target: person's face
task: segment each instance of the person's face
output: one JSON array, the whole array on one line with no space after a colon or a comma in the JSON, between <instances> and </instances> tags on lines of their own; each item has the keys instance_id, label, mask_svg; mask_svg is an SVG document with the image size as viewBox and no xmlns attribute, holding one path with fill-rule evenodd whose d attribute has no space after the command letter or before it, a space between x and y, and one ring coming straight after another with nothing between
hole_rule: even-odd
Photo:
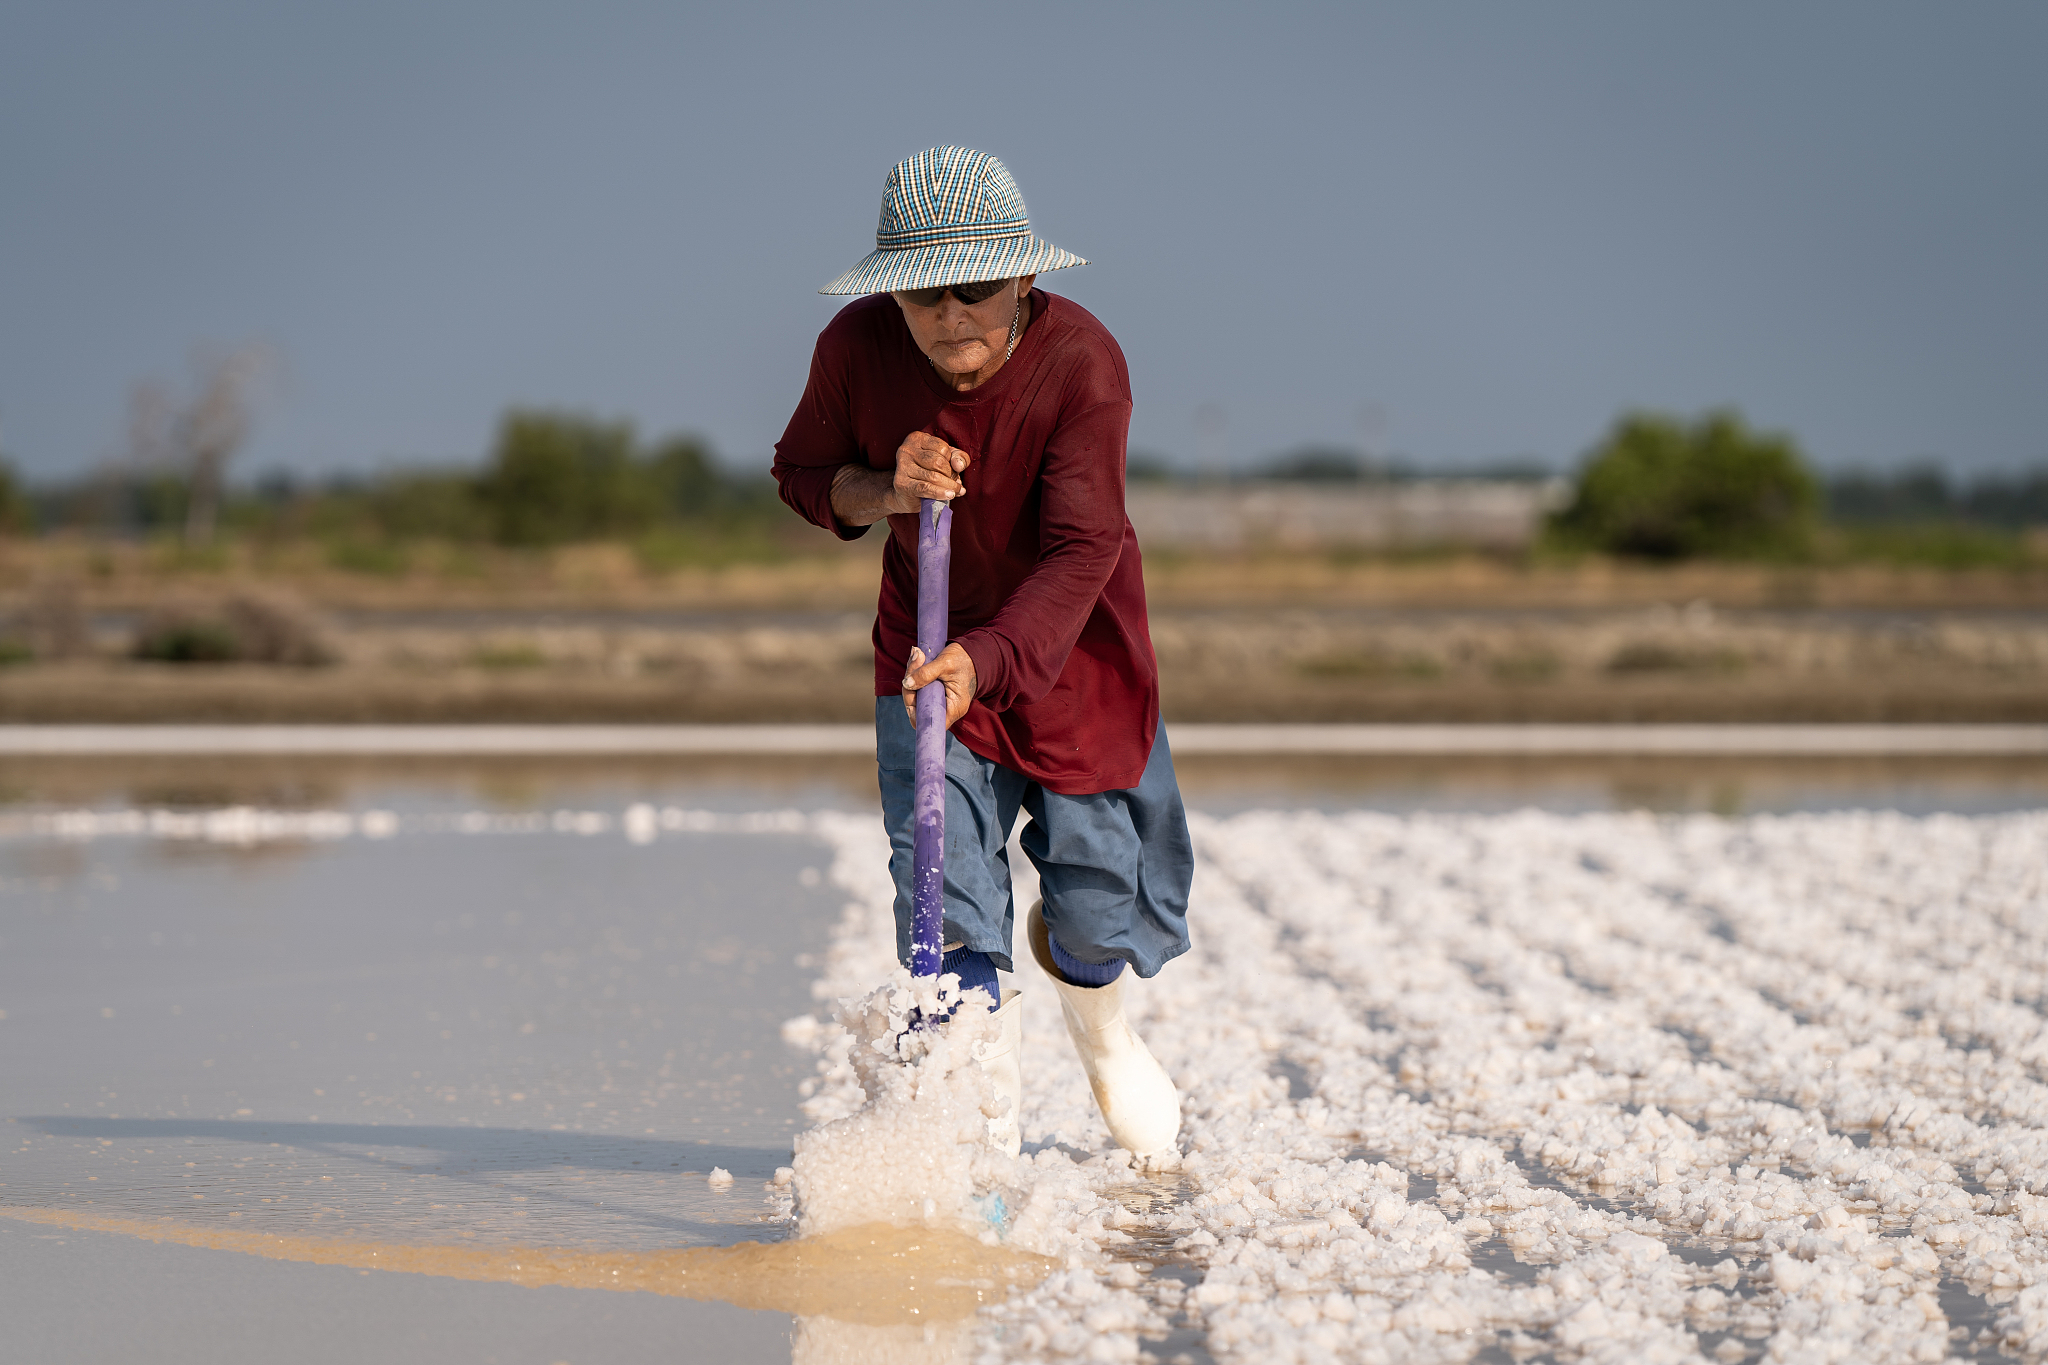
<instances>
[{"instance_id":1,"label":"person's face","mask_svg":"<svg viewBox=\"0 0 2048 1365\"><path fill-rule=\"evenodd\" d=\"M919 306L900 292L893 293L916 344L940 371L953 376L971 375L992 367L1004 358L1012 323L1024 294L1029 290L1035 275L1012 280L1009 287L974 305L963 304L949 289L933 306Z\"/></svg>"}]
</instances>

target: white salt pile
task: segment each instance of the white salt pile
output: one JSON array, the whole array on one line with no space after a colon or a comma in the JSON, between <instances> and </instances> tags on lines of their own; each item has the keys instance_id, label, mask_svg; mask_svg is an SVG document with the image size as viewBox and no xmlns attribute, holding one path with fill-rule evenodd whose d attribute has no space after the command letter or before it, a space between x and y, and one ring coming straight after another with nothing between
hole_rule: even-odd
<instances>
[{"instance_id":1,"label":"white salt pile","mask_svg":"<svg viewBox=\"0 0 2048 1365\"><path fill-rule=\"evenodd\" d=\"M1130 992L1132 1020L1183 1090L1185 1170L1173 1186L1143 1179L1109 1146L1047 985L1025 966L1024 1145L1012 1186L1029 1210L1009 1235L1067 1266L1031 1292L984 1311L968 1359L1136 1359L1143 1336L1204 1345L1218 1360L1464 1361L1468 1359L1914 1361L2004 1349L2048 1359L2048 814L1926 818L1850 813L1728 820L1627 815L1481 817L1290 813L1195 821L1200 863L1191 915L1195 950ZM885 843L868 818L821 817L849 903L818 988L822 999L860 995L893 968ZM823 1055L809 1113L840 1120L866 1102L843 1029L811 1027Z\"/></svg>"},{"instance_id":2,"label":"white salt pile","mask_svg":"<svg viewBox=\"0 0 2048 1365\"><path fill-rule=\"evenodd\" d=\"M840 1002L833 1025L805 1015L784 1026L786 1040L821 1052L818 1079L805 1083L805 1113L818 1126L799 1136L794 1182L800 1232L893 1219L963 1224L991 1243L1051 1258L1062 1266L1033 1290L983 1312L983 1335L994 1334L1005 1357L1134 1359L1140 1332L1163 1333L1169 1324L1128 1266L1115 1276L1105 1244L1129 1243L1114 1225L1131 1217L1107 1193L1141 1183L1124 1153L1065 1151L1054 1145L1013 1160L982 1139L996 1103L977 1065L960 1063L989 1021L963 1009L932 1042L910 1037L911 1066L894 1053L910 1008L931 1008L894 960L894 934L886 846L868 819L827 814L815 826L834 846L833 880L851 893L814 992L821 1001ZM1061 1030L1051 988L1040 979L1027 1006L1026 1047L1048 1060L1055 1040L1090 1115L1094 1105ZM1050 1110L1043 1096L1049 1080L1026 1073L1025 1113Z\"/></svg>"},{"instance_id":3,"label":"white salt pile","mask_svg":"<svg viewBox=\"0 0 2048 1365\"><path fill-rule=\"evenodd\" d=\"M937 1027L913 1027L917 1019L944 1019L950 1001L958 1000L957 976L918 980L898 966L886 985L839 1008L838 1061L855 1074L864 1098L856 1111L797 1135L792 1179L799 1233L809 1236L872 1223L988 1224L976 1203L997 1197L1013 1162L987 1142L988 1122L999 1106L989 1081L972 1058L976 1042L994 1041L995 1029L985 992L971 992L953 1017Z\"/></svg>"}]
</instances>

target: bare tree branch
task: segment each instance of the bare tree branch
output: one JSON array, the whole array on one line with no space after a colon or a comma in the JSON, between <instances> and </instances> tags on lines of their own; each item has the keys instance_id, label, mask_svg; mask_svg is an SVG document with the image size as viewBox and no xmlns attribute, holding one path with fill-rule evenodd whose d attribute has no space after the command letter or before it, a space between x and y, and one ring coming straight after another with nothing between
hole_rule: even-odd
<instances>
[{"instance_id":1,"label":"bare tree branch","mask_svg":"<svg viewBox=\"0 0 2048 1365\"><path fill-rule=\"evenodd\" d=\"M189 489L185 539L189 545L209 544L214 534L229 461L245 441L252 423L254 391L271 364L268 350L259 346L247 346L226 352L203 353L196 364L200 375L199 394L176 425L187 468Z\"/></svg>"},{"instance_id":2,"label":"bare tree branch","mask_svg":"<svg viewBox=\"0 0 2048 1365\"><path fill-rule=\"evenodd\" d=\"M138 470L174 460L175 430L179 419L174 402L162 388L151 380L137 383L130 391L128 408L127 457L130 464Z\"/></svg>"}]
</instances>

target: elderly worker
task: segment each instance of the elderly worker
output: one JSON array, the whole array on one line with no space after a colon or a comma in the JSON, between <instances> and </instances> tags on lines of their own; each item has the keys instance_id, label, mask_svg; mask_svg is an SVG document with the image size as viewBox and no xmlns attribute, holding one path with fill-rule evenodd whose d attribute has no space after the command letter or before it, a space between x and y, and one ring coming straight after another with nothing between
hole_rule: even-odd
<instances>
[{"instance_id":1,"label":"elderly worker","mask_svg":"<svg viewBox=\"0 0 2048 1365\"><path fill-rule=\"evenodd\" d=\"M1119 982L1126 965L1148 978L1189 946L1185 922L1193 855L1159 707L1138 545L1124 509L1125 442L1132 403L1125 358L1109 331L1078 305L1033 287L1038 274L1087 262L1032 235L1021 191L994 156L947 146L899 162L886 181L875 251L820 292L866 296L842 309L817 340L806 390L776 450L774 470L783 499L802 516L848 540L889 521L874 638L878 774L892 853L899 958L910 961L914 733L911 697L927 684L945 687L948 721L944 969L998 998L997 969L1012 970L1013 897L1006 841L1020 811L1030 817L1019 842L1040 873L1043 899L1027 916L1026 940L1060 996L1066 1023L1113 1138L1142 1157L1172 1150L1180 1113L1172 1082L1124 1020ZM917 516L924 497L953 505L950 643L930 661L915 646ZM1018 993L1003 997L1005 1061L983 1061L1012 1102L1003 1143L1016 1150Z\"/></svg>"}]
</instances>

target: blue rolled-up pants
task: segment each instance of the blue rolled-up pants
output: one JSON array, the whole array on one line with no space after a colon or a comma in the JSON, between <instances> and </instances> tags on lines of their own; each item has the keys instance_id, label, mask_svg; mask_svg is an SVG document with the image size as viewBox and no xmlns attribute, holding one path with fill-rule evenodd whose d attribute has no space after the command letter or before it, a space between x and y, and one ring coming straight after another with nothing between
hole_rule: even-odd
<instances>
[{"instance_id":1,"label":"blue rolled-up pants","mask_svg":"<svg viewBox=\"0 0 2048 1365\"><path fill-rule=\"evenodd\" d=\"M1134 788L1084 795L1058 794L947 737L944 940L989 955L1001 970L1014 970L1011 947L1016 916L1008 851L1008 838L1020 810L1030 817L1018 840L1040 875L1047 929L1069 955L1094 965L1120 958L1144 978L1189 948L1186 914L1193 869L1192 847L1164 726L1160 726L1141 782ZM875 701L880 794L890 838L898 960L910 964L915 731L898 696Z\"/></svg>"}]
</instances>

